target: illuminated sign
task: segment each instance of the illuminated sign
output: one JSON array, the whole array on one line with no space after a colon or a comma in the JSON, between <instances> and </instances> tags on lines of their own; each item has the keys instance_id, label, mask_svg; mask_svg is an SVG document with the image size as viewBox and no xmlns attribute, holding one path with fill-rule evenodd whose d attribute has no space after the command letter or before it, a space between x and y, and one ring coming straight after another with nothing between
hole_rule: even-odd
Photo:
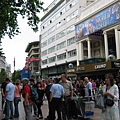
<instances>
[{"instance_id":1,"label":"illuminated sign","mask_svg":"<svg viewBox=\"0 0 120 120\"><path fill-rule=\"evenodd\" d=\"M94 69L95 67L95 70L100 69L106 68L107 65L106 64L103 64L99 65L95 65Z\"/></svg>"}]
</instances>

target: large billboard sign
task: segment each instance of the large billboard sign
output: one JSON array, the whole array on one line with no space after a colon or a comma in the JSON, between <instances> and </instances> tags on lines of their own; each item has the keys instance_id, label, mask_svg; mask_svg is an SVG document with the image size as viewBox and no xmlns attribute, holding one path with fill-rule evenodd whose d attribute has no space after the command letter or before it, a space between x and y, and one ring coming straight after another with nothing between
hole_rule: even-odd
<instances>
[{"instance_id":1,"label":"large billboard sign","mask_svg":"<svg viewBox=\"0 0 120 120\"><path fill-rule=\"evenodd\" d=\"M75 26L75 29L76 39L78 39L85 36L93 33L101 29L111 25L120 21L120 2L117 3L113 5L101 12L87 20Z\"/></svg>"}]
</instances>

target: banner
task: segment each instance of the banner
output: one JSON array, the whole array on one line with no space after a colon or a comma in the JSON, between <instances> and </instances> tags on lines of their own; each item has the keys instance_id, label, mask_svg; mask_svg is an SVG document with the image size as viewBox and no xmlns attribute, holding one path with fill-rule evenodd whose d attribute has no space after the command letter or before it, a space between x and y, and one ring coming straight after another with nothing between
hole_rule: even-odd
<instances>
[{"instance_id":1,"label":"banner","mask_svg":"<svg viewBox=\"0 0 120 120\"><path fill-rule=\"evenodd\" d=\"M117 3L106 9L96 15L85 21L75 26L75 33L76 39L78 39L85 36L93 33L96 32L101 29L111 25L115 23L120 22L120 2Z\"/></svg>"},{"instance_id":2,"label":"banner","mask_svg":"<svg viewBox=\"0 0 120 120\"><path fill-rule=\"evenodd\" d=\"M26 62L28 62L39 61L41 59L39 58L26 58Z\"/></svg>"}]
</instances>

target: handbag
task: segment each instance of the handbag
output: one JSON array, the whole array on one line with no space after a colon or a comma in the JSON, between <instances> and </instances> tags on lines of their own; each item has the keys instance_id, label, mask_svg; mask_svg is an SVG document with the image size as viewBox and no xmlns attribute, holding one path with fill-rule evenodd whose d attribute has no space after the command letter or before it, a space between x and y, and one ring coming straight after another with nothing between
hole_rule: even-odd
<instances>
[{"instance_id":1,"label":"handbag","mask_svg":"<svg viewBox=\"0 0 120 120\"><path fill-rule=\"evenodd\" d=\"M112 99L108 99L107 97L106 101L106 105L112 107L114 105L114 101Z\"/></svg>"},{"instance_id":2,"label":"handbag","mask_svg":"<svg viewBox=\"0 0 120 120\"><path fill-rule=\"evenodd\" d=\"M112 107L114 105L114 101L113 100L106 97L105 102L106 105ZM106 86L106 90L107 92L107 88Z\"/></svg>"},{"instance_id":3,"label":"handbag","mask_svg":"<svg viewBox=\"0 0 120 120\"><path fill-rule=\"evenodd\" d=\"M96 98L96 102L95 107L101 109L103 109L105 107L104 102L104 96L101 94L99 94Z\"/></svg>"}]
</instances>

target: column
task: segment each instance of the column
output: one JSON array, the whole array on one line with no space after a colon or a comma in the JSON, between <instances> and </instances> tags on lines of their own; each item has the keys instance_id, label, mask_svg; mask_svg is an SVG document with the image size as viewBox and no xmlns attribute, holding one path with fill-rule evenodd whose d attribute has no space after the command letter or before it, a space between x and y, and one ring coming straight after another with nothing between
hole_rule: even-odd
<instances>
[{"instance_id":1,"label":"column","mask_svg":"<svg viewBox=\"0 0 120 120\"><path fill-rule=\"evenodd\" d=\"M116 48L116 55L117 59L120 59L120 44L119 39L120 35L119 37L120 34L116 26L115 31L115 36Z\"/></svg>"},{"instance_id":2,"label":"column","mask_svg":"<svg viewBox=\"0 0 120 120\"><path fill-rule=\"evenodd\" d=\"M87 41L88 47L88 58L91 58L91 50L90 39L88 37Z\"/></svg>"},{"instance_id":3,"label":"column","mask_svg":"<svg viewBox=\"0 0 120 120\"><path fill-rule=\"evenodd\" d=\"M76 46L77 58L77 66L79 66L79 42L76 42Z\"/></svg>"},{"instance_id":4,"label":"column","mask_svg":"<svg viewBox=\"0 0 120 120\"><path fill-rule=\"evenodd\" d=\"M108 53L108 45L107 34L105 30L103 33L104 34L104 38L105 50L105 56L107 60L109 54Z\"/></svg>"},{"instance_id":5,"label":"column","mask_svg":"<svg viewBox=\"0 0 120 120\"><path fill-rule=\"evenodd\" d=\"M79 43L79 57L80 55L79 60L81 60L83 59L83 42L81 40Z\"/></svg>"},{"instance_id":6,"label":"column","mask_svg":"<svg viewBox=\"0 0 120 120\"><path fill-rule=\"evenodd\" d=\"M103 51L102 40L100 40L100 57L103 57Z\"/></svg>"}]
</instances>

